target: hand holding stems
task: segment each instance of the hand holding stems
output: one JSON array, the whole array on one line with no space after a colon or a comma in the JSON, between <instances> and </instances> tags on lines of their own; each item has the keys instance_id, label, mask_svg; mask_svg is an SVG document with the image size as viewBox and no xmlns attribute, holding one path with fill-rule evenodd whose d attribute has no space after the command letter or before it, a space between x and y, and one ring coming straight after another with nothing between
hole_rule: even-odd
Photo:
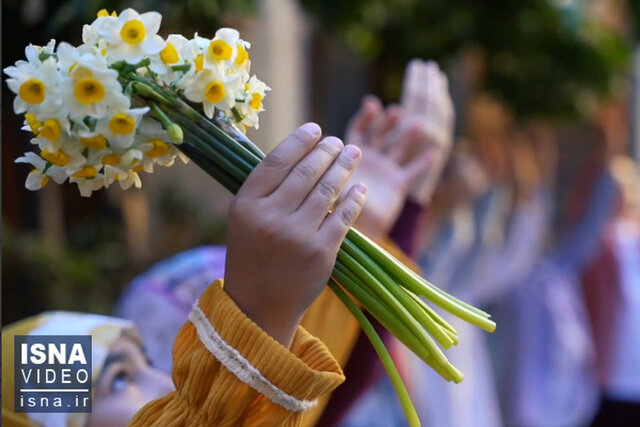
<instances>
[{"instance_id":1,"label":"hand holding stems","mask_svg":"<svg viewBox=\"0 0 640 427\"><path fill-rule=\"evenodd\" d=\"M228 247L226 265L225 289L242 311L275 339L288 348L304 313L326 285L331 274L340 245L362 209L367 189L363 184L355 184L329 214L361 157L358 147L346 146L337 138L327 137L321 140L321 129L311 122L297 129L277 147L255 168L239 191L230 208L228 219Z\"/></svg>"},{"instance_id":2,"label":"hand holding stems","mask_svg":"<svg viewBox=\"0 0 640 427\"><path fill-rule=\"evenodd\" d=\"M453 105L449 91L447 78L435 62L413 59L406 68L401 102L404 112L402 119L399 124L400 128L411 127L417 127L421 130L411 142L414 147L405 151L405 156L400 162L413 158L426 150L431 158L430 166L414 183L410 191L410 197L420 204L425 205L429 202L445 165L452 147L455 115Z\"/></svg>"}]
</instances>

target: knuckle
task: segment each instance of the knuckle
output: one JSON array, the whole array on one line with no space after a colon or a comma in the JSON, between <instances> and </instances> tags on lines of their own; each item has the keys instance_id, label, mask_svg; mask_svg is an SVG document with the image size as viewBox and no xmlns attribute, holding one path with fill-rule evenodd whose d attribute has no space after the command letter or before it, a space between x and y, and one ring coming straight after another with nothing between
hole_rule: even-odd
<instances>
[{"instance_id":1,"label":"knuckle","mask_svg":"<svg viewBox=\"0 0 640 427\"><path fill-rule=\"evenodd\" d=\"M316 189L318 194L323 198L327 200L335 200L338 195L338 189L333 183L323 180L318 183L318 185Z\"/></svg>"},{"instance_id":2,"label":"knuckle","mask_svg":"<svg viewBox=\"0 0 640 427\"><path fill-rule=\"evenodd\" d=\"M305 179L310 179L314 177L315 175L315 168L311 165L307 163L301 163L295 168L295 172L298 177Z\"/></svg>"},{"instance_id":3,"label":"knuckle","mask_svg":"<svg viewBox=\"0 0 640 427\"><path fill-rule=\"evenodd\" d=\"M315 243L310 243L305 246L304 254L306 258L316 261L322 259L326 256L326 247L323 245Z\"/></svg>"},{"instance_id":4,"label":"knuckle","mask_svg":"<svg viewBox=\"0 0 640 427\"><path fill-rule=\"evenodd\" d=\"M341 223L345 227L350 227L354 223L357 216L356 207L358 205L351 205L348 207L346 207L340 211L338 217Z\"/></svg>"},{"instance_id":5,"label":"knuckle","mask_svg":"<svg viewBox=\"0 0 640 427\"><path fill-rule=\"evenodd\" d=\"M265 166L269 168L278 170L285 169L287 165L286 162L278 152L273 151L264 158L263 162Z\"/></svg>"}]
</instances>

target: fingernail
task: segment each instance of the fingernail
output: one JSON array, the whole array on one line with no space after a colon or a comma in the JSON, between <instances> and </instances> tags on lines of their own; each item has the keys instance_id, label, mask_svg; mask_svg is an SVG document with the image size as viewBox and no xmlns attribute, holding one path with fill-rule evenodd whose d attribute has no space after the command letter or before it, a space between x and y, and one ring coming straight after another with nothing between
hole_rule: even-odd
<instances>
[{"instance_id":1,"label":"fingernail","mask_svg":"<svg viewBox=\"0 0 640 427\"><path fill-rule=\"evenodd\" d=\"M347 155L349 159L354 160L358 160L361 156L361 150L357 147L353 145L347 145L345 149L345 154Z\"/></svg>"},{"instance_id":2,"label":"fingernail","mask_svg":"<svg viewBox=\"0 0 640 427\"><path fill-rule=\"evenodd\" d=\"M315 137L319 136L321 133L321 129L319 125L315 123L311 122L307 123L306 123L300 127L301 130L309 134L310 136Z\"/></svg>"},{"instance_id":3,"label":"fingernail","mask_svg":"<svg viewBox=\"0 0 640 427\"><path fill-rule=\"evenodd\" d=\"M339 150L341 150L344 146L342 140L336 137L330 136L331 137L327 137L324 139L325 143Z\"/></svg>"},{"instance_id":4,"label":"fingernail","mask_svg":"<svg viewBox=\"0 0 640 427\"><path fill-rule=\"evenodd\" d=\"M368 194L367 193L367 188L365 184L359 183L355 185L355 190L361 194L364 195Z\"/></svg>"}]
</instances>

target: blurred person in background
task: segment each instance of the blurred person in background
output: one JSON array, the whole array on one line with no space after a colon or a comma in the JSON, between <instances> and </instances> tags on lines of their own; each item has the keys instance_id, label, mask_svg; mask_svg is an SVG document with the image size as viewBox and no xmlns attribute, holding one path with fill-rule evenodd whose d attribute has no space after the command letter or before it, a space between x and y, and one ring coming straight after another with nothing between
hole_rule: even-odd
<instances>
[{"instance_id":1,"label":"blurred person in background","mask_svg":"<svg viewBox=\"0 0 640 427\"><path fill-rule=\"evenodd\" d=\"M582 275L582 279L592 332L596 348L597 374L602 397L599 409L592 426L635 425L640 424L640 372L638 368L640 361L640 260L640 178L637 165L627 156L616 156L612 161L612 174L621 190L621 197L614 215L610 220L602 237L602 246L598 254Z\"/></svg>"}]
</instances>

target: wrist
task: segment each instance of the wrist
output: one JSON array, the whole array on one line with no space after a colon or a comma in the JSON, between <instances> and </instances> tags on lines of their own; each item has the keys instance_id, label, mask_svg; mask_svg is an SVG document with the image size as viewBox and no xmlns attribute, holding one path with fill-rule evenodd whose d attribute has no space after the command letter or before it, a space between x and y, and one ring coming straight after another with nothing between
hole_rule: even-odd
<instances>
[{"instance_id":1,"label":"wrist","mask_svg":"<svg viewBox=\"0 0 640 427\"><path fill-rule=\"evenodd\" d=\"M240 287L236 286L231 282L225 281L225 290L229 296L240 310L260 328L289 350L302 316L295 316L287 313L283 310L279 310L267 302L256 297L253 293L247 292Z\"/></svg>"}]
</instances>

